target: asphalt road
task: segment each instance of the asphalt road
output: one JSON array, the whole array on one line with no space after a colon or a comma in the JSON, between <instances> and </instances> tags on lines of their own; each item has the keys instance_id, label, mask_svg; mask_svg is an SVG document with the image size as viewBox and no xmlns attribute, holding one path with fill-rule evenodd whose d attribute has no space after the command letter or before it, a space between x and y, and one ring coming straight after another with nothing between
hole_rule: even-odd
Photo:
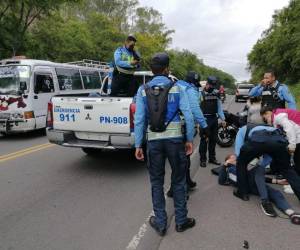
<instances>
[{"instance_id":1,"label":"asphalt road","mask_svg":"<svg viewBox=\"0 0 300 250\"><path fill-rule=\"evenodd\" d=\"M150 188L147 171L145 165L135 161L129 151L113 152L106 152L94 158L86 156L80 149L65 148L48 144L47 138L39 133L34 133L26 135L0 138L0 250L7 250L72 250L82 250L153 249L158 249L162 239L148 229L146 221L151 211L151 203ZM244 104L235 104L231 98L224 106L233 112L239 111ZM197 174L199 164L198 153L193 154L193 173ZM169 182L169 170L167 170L166 179L166 187ZM168 203L168 211L172 211L172 205L169 198ZM226 149L223 154L233 149Z\"/></svg>"}]
</instances>

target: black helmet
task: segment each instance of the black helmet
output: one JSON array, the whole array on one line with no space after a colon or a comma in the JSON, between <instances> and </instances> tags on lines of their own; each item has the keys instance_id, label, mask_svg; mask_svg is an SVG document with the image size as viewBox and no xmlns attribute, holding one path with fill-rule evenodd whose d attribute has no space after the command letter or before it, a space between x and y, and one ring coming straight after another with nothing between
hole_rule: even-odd
<instances>
[{"instance_id":1,"label":"black helmet","mask_svg":"<svg viewBox=\"0 0 300 250\"><path fill-rule=\"evenodd\" d=\"M186 82L194 84L195 86L199 86L200 83L199 82L201 79L200 73L199 75L197 72L193 71L189 71L186 76L185 80Z\"/></svg>"},{"instance_id":2,"label":"black helmet","mask_svg":"<svg viewBox=\"0 0 300 250\"><path fill-rule=\"evenodd\" d=\"M219 81L217 77L213 76L209 76L207 79L207 83L215 87L217 86L218 82Z\"/></svg>"}]
</instances>

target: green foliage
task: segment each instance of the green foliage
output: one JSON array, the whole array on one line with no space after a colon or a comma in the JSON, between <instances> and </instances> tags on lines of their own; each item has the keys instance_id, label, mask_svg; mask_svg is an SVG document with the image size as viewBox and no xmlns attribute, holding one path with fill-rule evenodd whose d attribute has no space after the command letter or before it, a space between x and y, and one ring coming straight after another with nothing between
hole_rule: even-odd
<instances>
[{"instance_id":1,"label":"green foliage","mask_svg":"<svg viewBox=\"0 0 300 250\"><path fill-rule=\"evenodd\" d=\"M24 41L26 33L30 26L37 20L50 15L53 11L58 9L61 5L68 0L46 0L48 1L40 0L2 0L0 4L0 44L3 51L0 51L5 56L11 55L15 55L23 50ZM78 0L71 0L70 2L78 2Z\"/></svg>"},{"instance_id":2,"label":"green foliage","mask_svg":"<svg viewBox=\"0 0 300 250\"><path fill-rule=\"evenodd\" d=\"M257 42L248 56L249 68L252 73L252 79L255 81L260 81L264 71L271 68L277 73L279 80L284 81L290 84L294 84L299 81L300 77L300 0L291 0L288 7L276 12L271 25L269 29L264 32L261 39Z\"/></svg>"},{"instance_id":3,"label":"green foliage","mask_svg":"<svg viewBox=\"0 0 300 250\"><path fill-rule=\"evenodd\" d=\"M153 54L158 52L167 51L171 41L171 34L175 31L167 29L163 22L161 13L152 8L138 6L138 0L51 0L47 1L41 0L1 0L0 5L0 57L7 57L17 54L23 54L30 58L66 62L82 60L84 58L103 61L112 61L114 52L117 47L122 45L127 35L131 33L137 37L138 42L136 48L141 53L142 69L149 70L149 63ZM191 70L199 72L204 79L209 75L217 75L226 87L233 87L234 77L219 70L207 66L194 54L186 50L170 50L171 62L171 68L174 74L180 78L184 78L187 72Z\"/></svg>"},{"instance_id":4,"label":"green foliage","mask_svg":"<svg viewBox=\"0 0 300 250\"><path fill-rule=\"evenodd\" d=\"M300 109L300 82L297 82L299 83L290 86L291 91L293 94L297 102L297 106L299 111Z\"/></svg>"},{"instance_id":5,"label":"green foliage","mask_svg":"<svg viewBox=\"0 0 300 250\"><path fill-rule=\"evenodd\" d=\"M187 72L190 71L195 71L199 73L204 81L208 76L213 75L218 77L223 85L228 88L235 88L234 84L235 80L232 76L220 70L205 65L202 60L197 57L197 55L187 50L180 51L176 50L169 51L171 61L171 65L170 65L172 73L178 77L184 79Z\"/></svg>"}]
</instances>

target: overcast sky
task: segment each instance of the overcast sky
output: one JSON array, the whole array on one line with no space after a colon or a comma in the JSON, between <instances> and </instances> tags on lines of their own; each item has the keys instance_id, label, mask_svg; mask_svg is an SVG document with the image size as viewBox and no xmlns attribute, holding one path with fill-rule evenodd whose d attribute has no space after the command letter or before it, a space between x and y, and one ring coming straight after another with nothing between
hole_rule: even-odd
<instances>
[{"instance_id":1,"label":"overcast sky","mask_svg":"<svg viewBox=\"0 0 300 250\"><path fill-rule=\"evenodd\" d=\"M196 53L204 60L205 64L219 68L232 74L237 80L245 80L249 79L250 75L245 69L247 65L247 55L263 31L269 27L274 11L288 5L289 0L139 0L142 6L148 6L153 7L161 12L163 16L163 20L169 29L174 29L173 40L171 47L178 48L185 48Z\"/></svg>"}]
</instances>

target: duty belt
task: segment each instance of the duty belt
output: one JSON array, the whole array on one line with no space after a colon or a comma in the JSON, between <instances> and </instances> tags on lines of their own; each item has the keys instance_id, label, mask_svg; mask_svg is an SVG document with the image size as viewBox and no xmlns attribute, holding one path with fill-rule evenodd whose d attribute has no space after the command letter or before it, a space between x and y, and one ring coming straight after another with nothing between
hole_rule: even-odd
<instances>
[{"instance_id":1,"label":"duty belt","mask_svg":"<svg viewBox=\"0 0 300 250\"><path fill-rule=\"evenodd\" d=\"M153 140L162 139L175 138L182 137L182 123L180 122L171 122L168 126L165 132L152 132L148 127L148 133L147 133L149 142L150 141Z\"/></svg>"},{"instance_id":2,"label":"duty belt","mask_svg":"<svg viewBox=\"0 0 300 250\"><path fill-rule=\"evenodd\" d=\"M116 66L117 70L122 73L126 74L133 75L135 71L135 69L125 69L118 66Z\"/></svg>"}]
</instances>

